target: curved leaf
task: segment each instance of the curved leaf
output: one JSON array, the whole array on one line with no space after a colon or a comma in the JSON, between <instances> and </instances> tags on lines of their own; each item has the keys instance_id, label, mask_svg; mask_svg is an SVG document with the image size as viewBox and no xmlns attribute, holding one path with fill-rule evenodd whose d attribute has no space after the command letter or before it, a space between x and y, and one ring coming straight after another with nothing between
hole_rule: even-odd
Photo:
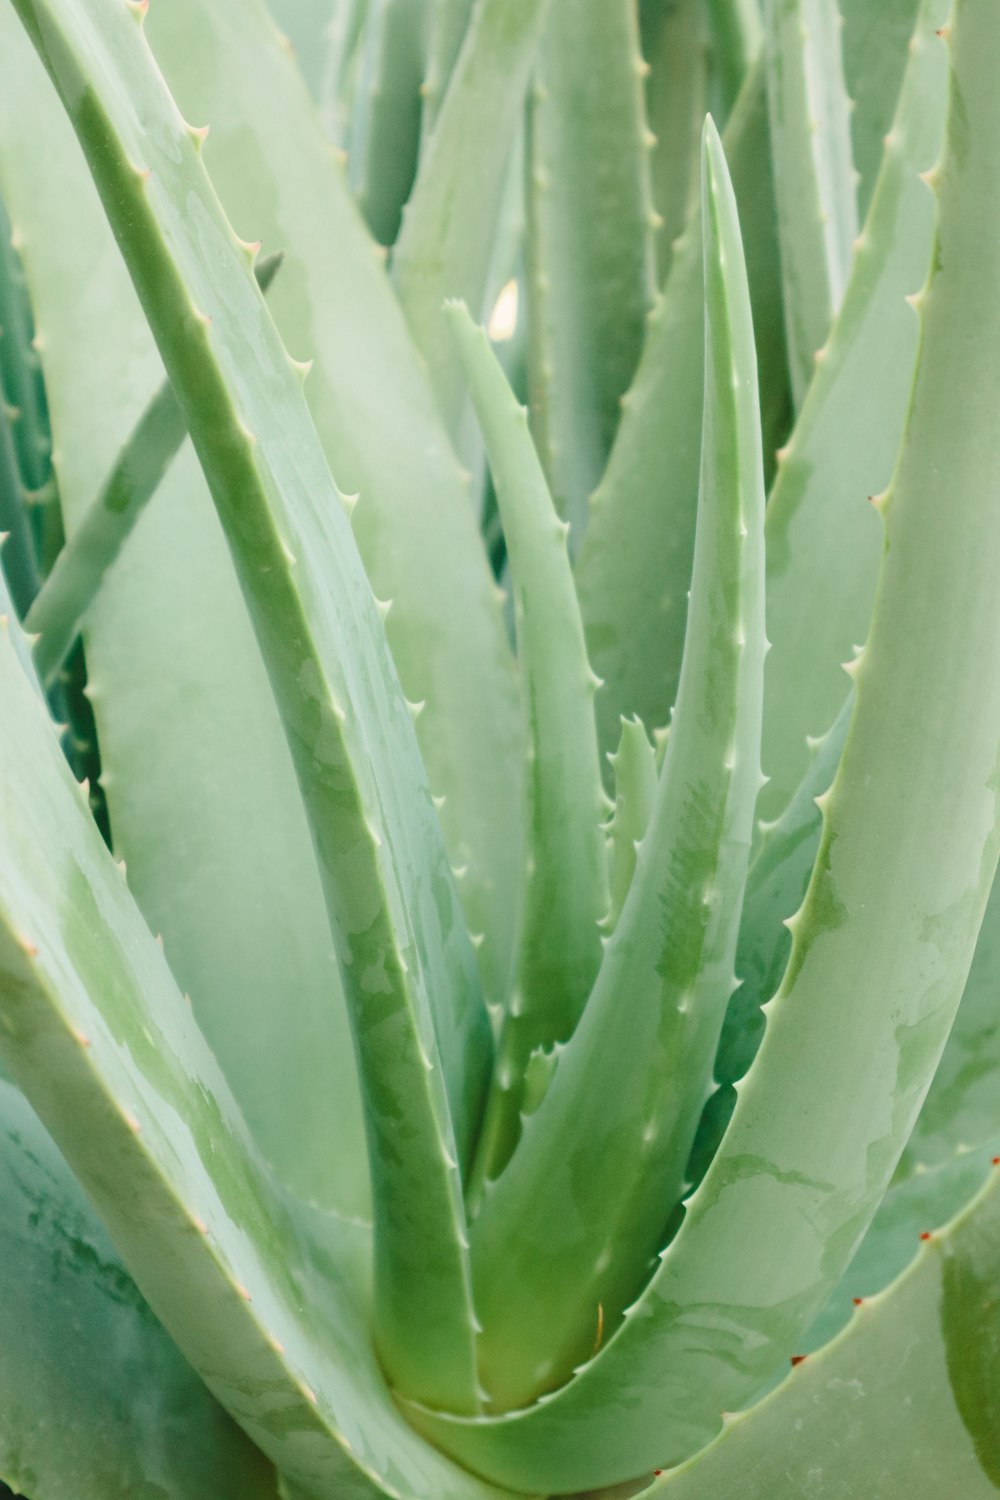
<instances>
[{"instance_id":1,"label":"curved leaf","mask_svg":"<svg viewBox=\"0 0 1000 1500\"><path fill-rule=\"evenodd\" d=\"M725 1006L733 987L733 958L757 792L763 662L763 489L756 370L748 291L735 203L717 133L707 122L702 167L706 289L706 422L690 625L678 702L652 812L628 895L580 1023L563 1049L544 1099L528 1119L510 1165L486 1193L471 1233L483 1381L498 1405L514 1406L562 1381L617 1325L625 1304L634 1296L683 1188L688 1153L706 1093ZM713 683L712 702L705 701L704 682Z\"/></svg>"},{"instance_id":2,"label":"curved leaf","mask_svg":"<svg viewBox=\"0 0 1000 1500\"><path fill-rule=\"evenodd\" d=\"M158 1323L133 1284L73 1176L22 1096L9 1082L0 1084L0 1478L33 1500L106 1500L113 1495L155 1493L165 1500L275 1500L274 1476L262 1455L224 1413Z\"/></svg>"},{"instance_id":3,"label":"curved leaf","mask_svg":"<svg viewBox=\"0 0 1000 1500\"><path fill-rule=\"evenodd\" d=\"M116 853L127 861L129 884L152 930L163 934L172 967L241 1105L259 1147L291 1190L354 1215L371 1214L361 1109L349 1030L313 850L280 720L207 489L189 447L178 458L128 544L128 565L107 576L86 626L91 699L97 718ZM56 436L60 498L72 536L164 372L69 123L10 5L0 9L0 173L18 224L34 306L46 333L46 381ZM289 1026L285 995L296 995L298 1024Z\"/></svg>"},{"instance_id":4,"label":"curved leaf","mask_svg":"<svg viewBox=\"0 0 1000 1500\"><path fill-rule=\"evenodd\" d=\"M868 499L882 492L890 480L906 416L918 346L918 322L905 299L920 288L929 267L933 232L933 199L920 177L939 150L944 124L947 68L933 33L947 9L948 0L930 0L923 7L898 110L843 306L789 443L779 456L779 470L768 504L768 631L772 646L766 669L764 768L771 780L760 798L763 816L777 817L804 775L808 761L807 736L822 734L834 720L849 688L841 667L867 635L883 546L882 532Z\"/></svg>"},{"instance_id":5,"label":"curved leaf","mask_svg":"<svg viewBox=\"0 0 1000 1500\"><path fill-rule=\"evenodd\" d=\"M874 1500L936 1500L949 1493L973 1500L993 1500L1000 1482L1000 1448L995 1425L995 1384L1000 1375L1000 1257L1000 1199L995 1171L991 1182L953 1223L924 1243L910 1269L886 1291L857 1307L851 1325L832 1343L802 1363L765 1402L729 1419L715 1443L680 1469L659 1479L643 1494L681 1500L733 1494L752 1500L794 1495L812 1500L851 1500L860 1493Z\"/></svg>"},{"instance_id":6,"label":"curved leaf","mask_svg":"<svg viewBox=\"0 0 1000 1500\"><path fill-rule=\"evenodd\" d=\"M392 666L379 616L291 364L273 328L243 248L227 222L198 155L199 135L179 117L138 26L126 10L111 24L97 21L92 0L19 1L19 11L69 111L165 360L223 523L282 717L315 843L356 1045L366 1116L375 1211L376 1335L383 1356L401 1387L467 1410L475 1406L473 1329L459 1165L467 1160L490 1062L491 1040L473 961L408 713Z\"/></svg>"},{"instance_id":7,"label":"curved leaf","mask_svg":"<svg viewBox=\"0 0 1000 1500\"><path fill-rule=\"evenodd\" d=\"M448 89L420 164L413 192L407 205L392 262L394 282L415 340L428 365L439 408L451 433L456 433L464 404L464 385L457 352L442 311L445 298L463 299L477 318L482 316L496 229L503 200L508 162L549 0L483 0L475 7Z\"/></svg>"},{"instance_id":8,"label":"curved leaf","mask_svg":"<svg viewBox=\"0 0 1000 1500\"><path fill-rule=\"evenodd\" d=\"M155 9L146 22L154 51L187 118L212 121L204 157L230 218L248 237L285 252L282 272L267 301L288 350L313 362L304 392L331 468L341 488L361 496L352 513L353 531L375 594L392 602L385 629L405 694L412 704L424 704L415 726L431 789L439 800L442 827L470 928L484 938L477 955L488 997L496 1004L506 997L512 958L517 894L523 867L522 820L510 814L523 797L523 752L515 674L502 617L464 482L393 292L294 69L278 47L256 0L173 0Z\"/></svg>"},{"instance_id":9,"label":"curved leaf","mask_svg":"<svg viewBox=\"0 0 1000 1500\"><path fill-rule=\"evenodd\" d=\"M601 961L600 924L608 914L607 868L603 827L604 808L593 705L596 684L589 667L567 549L567 526L558 518L527 423L527 411L516 401L484 331L476 328L463 304L450 304L447 310L487 448L508 550L522 681L522 705L529 759L529 827L519 953L513 994L503 1019L494 1076L477 1147L476 1175L481 1179L499 1176L517 1142L525 1072L531 1053L569 1038L583 1009Z\"/></svg>"},{"instance_id":10,"label":"curved leaf","mask_svg":"<svg viewBox=\"0 0 1000 1500\"><path fill-rule=\"evenodd\" d=\"M902 457L885 509L889 540L870 642L854 669L856 703L844 757L824 809L824 833L809 892L794 924L792 957L726 1136L650 1282L611 1341L563 1389L524 1411L469 1423L418 1413L423 1427L481 1472L551 1488L613 1482L689 1456L717 1432L720 1412L747 1400L796 1345L852 1256L888 1185L945 1043L962 992L1000 851L996 793L1000 736L1000 621L994 604L1000 529L994 489L1000 446L992 399L1000 377L1000 284L994 274L1000 200L992 189L1000 161L1000 16L991 0L959 0L952 32L954 85L945 158L934 180L940 200L938 251L922 306L923 343ZM939 475L949 474L949 506L941 505Z\"/></svg>"},{"instance_id":11,"label":"curved leaf","mask_svg":"<svg viewBox=\"0 0 1000 1500\"><path fill-rule=\"evenodd\" d=\"M636 7L624 4L593 4L591 0L550 0L530 101L526 172L529 365L532 430L557 510L571 525L571 549L575 555L586 524L589 498L603 472L621 413L621 399L635 375L654 287L653 224L649 160L651 138L646 126Z\"/></svg>"},{"instance_id":12,"label":"curved leaf","mask_svg":"<svg viewBox=\"0 0 1000 1500\"><path fill-rule=\"evenodd\" d=\"M290 1201L274 1186L252 1147L232 1096L96 827L58 746L56 733L4 630L0 634L0 689L5 707L0 743L0 1052L96 1206L141 1292L211 1390L266 1454L317 1500L378 1496L382 1484L411 1500L493 1500L496 1492L460 1471L417 1437L399 1415L371 1349L368 1231Z\"/></svg>"},{"instance_id":13,"label":"curved leaf","mask_svg":"<svg viewBox=\"0 0 1000 1500\"><path fill-rule=\"evenodd\" d=\"M846 290L858 226L856 180L851 151L848 99L842 72L840 18L836 0L765 0L764 10L769 104L790 371L796 406L800 407L810 384L817 352L823 347Z\"/></svg>"}]
</instances>

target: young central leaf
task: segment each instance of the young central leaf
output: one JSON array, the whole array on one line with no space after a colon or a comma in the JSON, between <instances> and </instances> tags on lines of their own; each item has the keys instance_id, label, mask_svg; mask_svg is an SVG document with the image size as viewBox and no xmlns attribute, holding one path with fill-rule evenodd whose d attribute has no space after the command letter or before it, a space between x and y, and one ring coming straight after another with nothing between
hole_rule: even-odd
<instances>
[{"instance_id":1,"label":"young central leaf","mask_svg":"<svg viewBox=\"0 0 1000 1500\"><path fill-rule=\"evenodd\" d=\"M487 1192L472 1231L472 1259L477 1311L484 1326L479 1352L484 1383L497 1406L516 1407L562 1381L608 1337L645 1276L681 1194L691 1141L711 1082L712 1061L733 980L733 963L757 792L764 651L763 578L763 481L753 329L735 202L717 133L709 120L703 145L703 198L706 290L706 421L689 627L677 707L659 784L629 892L580 1023L563 1052L541 1106L526 1120L522 1139L506 1171Z\"/></svg>"},{"instance_id":2,"label":"young central leaf","mask_svg":"<svg viewBox=\"0 0 1000 1500\"><path fill-rule=\"evenodd\" d=\"M476 328L462 304L450 304L448 314L490 456L511 565L529 759L529 833L521 943L514 991L504 1017L497 1066L480 1141L473 1187L474 1202L484 1180L499 1175L518 1139L526 1068L533 1053L570 1037L601 963L600 922L607 916L609 899L603 820L604 810L593 703L596 682L589 667L566 546L567 526L558 519L528 428L526 410L517 404L483 331Z\"/></svg>"}]
</instances>

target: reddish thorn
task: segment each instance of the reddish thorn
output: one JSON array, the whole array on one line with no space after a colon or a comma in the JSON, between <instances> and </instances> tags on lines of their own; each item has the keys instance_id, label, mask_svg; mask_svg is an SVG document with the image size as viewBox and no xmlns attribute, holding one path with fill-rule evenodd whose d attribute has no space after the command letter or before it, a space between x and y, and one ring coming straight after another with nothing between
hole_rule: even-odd
<instances>
[{"instance_id":1,"label":"reddish thorn","mask_svg":"<svg viewBox=\"0 0 1000 1500\"><path fill-rule=\"evenodd\" d=\"M919 1237L921 1241L929 1241L932 1237L932 1232L928 1231L922 1231Z\"/></svg>"},{"instance_id":2,"label":"reddish thorn","mask_svg":"<svg viewBox=\"0 0 1000 1500\"><path fill-rule=\"evenodd\" d=\"M663 1473L662 1469L657 1468L653 1471L654 1477L659 1476Z\"/></svg>"},{"instance_id":3,"label":"reddish thorn","mask_svg":"<svg viewBox=\"0 0 1000 1500\"><path fill-rule=\"evenodd\" d=\"M994 1156L992 1159L992 1165L996 1166L1000 1165L1000 1156Z\"/></svg>"},{"instance_id":4,"label":"reddish thorn","mask_svg":"<svg viewBox=\"0 0 1000 1500\"><path fill-rule=\"evenodd\" d=\"M859 1297L852 1298L853 1306L859 1306L863 1305L863 1298Z\"/></svg>"},{"instance_id":5,"label":"reddish thorn","mask_svg":"<svg viewBox=\"0 0 1000 1500\"><path fill-rule=\"evenodd\" d=\"M807 1357L806 1355L793 1355L790 1360L791 1366L794 1367L804 1362Z\"/></svg>"}]
</instances>

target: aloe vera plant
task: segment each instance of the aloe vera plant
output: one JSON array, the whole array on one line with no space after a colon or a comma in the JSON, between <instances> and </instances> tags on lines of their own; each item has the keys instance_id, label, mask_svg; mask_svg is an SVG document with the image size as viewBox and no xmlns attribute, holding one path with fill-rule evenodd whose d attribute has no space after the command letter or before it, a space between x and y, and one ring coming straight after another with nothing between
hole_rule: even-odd
<instances>
[{"instance_id":1,"label":"aloe vera plant","mask_svg":"<svg viewBox=\"0 0 1000 1500\"><path fill-rule=\"evenodd\" d=\"M240 0L3 0L0 30L0 1050L0 1481L29 1499L492 1500L515 1496L988 1497L1000 1486L1000 883L1000 617L997 613L1000 354L1000 14L991 0L620 0Z\"/></svg>"}]
</instances>

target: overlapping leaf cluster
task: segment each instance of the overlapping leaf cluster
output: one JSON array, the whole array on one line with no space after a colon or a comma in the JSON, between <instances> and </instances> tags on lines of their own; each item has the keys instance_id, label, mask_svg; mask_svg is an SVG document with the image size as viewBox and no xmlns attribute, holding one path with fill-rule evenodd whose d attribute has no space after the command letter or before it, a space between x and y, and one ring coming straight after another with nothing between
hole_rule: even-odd
<instances>
[{"instance_id":1,"label":"overlapping leaf cluster","mask_svg":"<svg viewBox=\"0 0 1000 1500\"><path fill-rule=\"evenodd\" d=\"M680 0L279 0L213 0L11 0L0 13L0 524L7 533L0 584L0 1478L32 1500L109 1497L470 1500L531 1495L990 1496L1000 1484L997 1013L1000 525L999 17L992 1Z\"/></svg>"}]
</instances>

